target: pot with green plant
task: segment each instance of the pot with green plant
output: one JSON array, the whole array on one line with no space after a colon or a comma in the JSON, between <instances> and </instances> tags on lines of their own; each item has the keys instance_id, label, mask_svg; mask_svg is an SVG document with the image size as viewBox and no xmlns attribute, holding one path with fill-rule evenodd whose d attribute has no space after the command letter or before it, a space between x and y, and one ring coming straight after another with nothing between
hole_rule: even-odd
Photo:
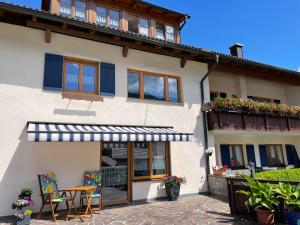
<instances>
[{"instance_id":1,"label":"pot with green plant","mask_svg":"<svg viewBox=\"0 0 300 225\"><path fill-rule=\"evenodd\" d=\"M300 183L299 185L295 185L293 186L287 183L283 183L281 182L275 190L274 188L274 193L275 193L279 196L277 197L283 199L285 211L284 212L285 218L288 225L299 225L300 223Z\"/></svg>"},{"instance_id":2,"label":"pot with green plant","mask_svg":"<svg viewBox=\"0 0 300 225\"><path fill-rule=\"evenodd\" d=\"M179 197L181 184L182 184L186 183L186 179L184 177L170 176L164 176L163 180L165 185L166 192L169 200L172 201L176 201L178 198Z\"/></svg>"},{"instance_id":3,"label":"pot with green plant","mask_svg":"<svg viewBox=\"0 0 300 225\"><path fill-rule=\"evenodd\" d=\"M247 201L244 203L248 206L246 207L251 207L255 210L257 217L258 223L261 225L272 225L275 223L274 214L274 210L278 205L278 200L275 196L274 194L272 185L271 185L267 183L261 183L257 181L252 179L248 176L244 176L247 181L250 187L250 191L241 190L237 192L243 194L247 197Z\"/></svg>"},{"instance_id":4,"label":"pot with green plant","mask_svg":"<svg viewBox=\"0 0 300 225\"><path fill-rule=\"evenodd\" d=\"M31 198L32 190L28 188L23 188L18 196L18 200L14 201L12 204L12 209L16 209L17 211L15 214L15 216L17 220L17 225L29 225L30 223L30 217L32 213L32 211L28 208L33 205L33 202Z\"/></svg>"}]
</instances>

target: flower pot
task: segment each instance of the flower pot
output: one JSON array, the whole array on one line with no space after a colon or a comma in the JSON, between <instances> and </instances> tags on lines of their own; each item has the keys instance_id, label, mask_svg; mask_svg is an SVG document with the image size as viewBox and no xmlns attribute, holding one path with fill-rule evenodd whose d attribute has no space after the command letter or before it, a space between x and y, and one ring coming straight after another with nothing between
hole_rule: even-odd
<instances>
[{"instance_id":1,"label":"flower pot","mask_svg":"<svg viewBox=\"0 0 300 225\"><path fill-rule=\"evenodd\" d=\"M287 223L289 224L287 225L300 225L300 211L291 211L285 210L284 213L285 218Z\"/></svg>"},{"instance_id":2,"label":"flower pot","mask_svg":"<svg viewBox=\"0 0 300 225\"><path fill-rule=\"evenodd\" d=\"M17 225L30 225L30 216L24 216L26 217L22 220L17 221Z\"/></svg>"},{"instance_id":3,"label":"flower pot","mask_svg":"<svg viewBox=\"0 0 300 225\"><path fill-rule=\"evenodd\" d=\"M166 192L169 200L172 201L176 201L178 199L180 191L180 185L181 184L177 185L166 186Z\"/></svg>"},{"instance_id":4,"label":"flower pot","mask_svg":"<svg viewBox=\"0 0 300 225\"><path fill-rule=\"evenodd\" d=\"M262 225L273 225L275 224L274 219L274 211L272 210L266 210L256 209L255 212L256 210L257 219L259 224Z\"/></svg>"}]
</instances>

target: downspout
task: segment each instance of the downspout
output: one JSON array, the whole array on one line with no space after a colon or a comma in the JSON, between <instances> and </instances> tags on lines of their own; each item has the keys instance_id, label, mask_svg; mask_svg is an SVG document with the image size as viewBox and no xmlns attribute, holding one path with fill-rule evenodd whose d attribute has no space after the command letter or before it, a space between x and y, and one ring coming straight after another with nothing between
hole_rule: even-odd
<instances>
[{"instance_id":1,"label":"downspout","mask_svg":"<svg viewBox=\"0 0 300 225\"><path fill-rule=\"evenodd\" d=\"M205 102L204 95L204 82L209 75L215 70L219 63L219 56L217 53L214 65L212 66L201 80L200 82L201 98L201 106L203 106ZM203 113L203 124L204 142L204 150L208 149L208 142L207 123L207 113L206 111L201 113ZM206 176L208 192L210 189L208 180L208 176L210 172L209 155L207 154L205 154L206 164Z\"/></svg>"},{"instance_id":2,"label":"downspout","mask_svg":"<svg viewBox=\"0 0 300 225\"><path fill-rule=\"evenodd\" d=\"M187 22L187 20L191 18L191 16L187 14L186 16L185 14L185 18L182 24L180 25L179 30L180 31L183 29Z\"/></svg>"}]
</instances>

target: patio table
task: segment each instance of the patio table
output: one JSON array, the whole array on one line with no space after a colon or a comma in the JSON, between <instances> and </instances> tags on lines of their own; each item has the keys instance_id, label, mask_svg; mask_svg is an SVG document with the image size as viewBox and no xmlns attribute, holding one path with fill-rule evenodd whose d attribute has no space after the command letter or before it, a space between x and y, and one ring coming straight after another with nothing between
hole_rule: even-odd
<instances>
[{"instance_id":1,"label":"patio table","mask_svg":"<svg viewBox=\"0 0 300 225\"><path fill-rule=\"evenodd\" d=\"M89 212L92 218L92 211L91 204L93 192L95 191L97 187L95 186L74 186L76 187L72 187L64 189L65 192L69 193L70 197L71 205L67 213L66 221L67 220L68 222L69 217L75 218L79 218L83 223L83 217L87 218ZM87 201L87 207L84 214L82 215L77 211L75 203L76 196L78 192L82 192L84 195ZM71 212L72 208L73 208L75 212L76 213L72 215Z\"/></svg>"}]
</instances>

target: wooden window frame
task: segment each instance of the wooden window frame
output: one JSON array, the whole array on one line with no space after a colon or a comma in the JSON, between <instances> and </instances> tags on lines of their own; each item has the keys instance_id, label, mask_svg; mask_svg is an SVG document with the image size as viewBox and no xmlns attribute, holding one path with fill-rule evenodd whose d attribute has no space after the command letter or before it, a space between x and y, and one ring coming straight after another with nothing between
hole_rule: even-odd
<instances>
[{"instance_id":1,"label":"wooden window frame","mask_svg":"<svg viewBox=\"0 0 300 225\"><path fill-rule=\"evenodd\" d=\"M75 94L94 95L98 95L99 91L99 66L99 62L88 60L79 59L75 58L68 57L64 57L63 68L63 92L66 94L71 93ZM75 63L79 64L79 87L77 91L74 91L66 90L66 63ZM82 83L83 75L82 67L83 65L87 65L94 66L95 68L94 92L86 92L82 91L83 87Z\"/></svg>"},{"instance_id":2,"label":"wooden window frame","mask_svg":"<svg viewBox=\"0 0 300 225\"><path fill-rule=\"evenodd\" d=\"M75 14L75 2L76 0L71 0L70 10L70 14L69 16L76 19ZM87 0L77 0L79 1L85 2L86 6L85 13L85 20L83 21L87 22L88 18L88 13L89 9L88 2ZM59 5L59 7L63 6L62 5L60 0ZM60 8L59 10L60 13Z\"/></svg>"},{"instance_id":3,"label":"wooden window frame","mask_svg":"<svg viewBox=\"0 0 300 225\"><path fill-rule=\"evenodd\" d=\"M148 37L152 36L150 34L151 23L151 19L147 17L142 16L134 13L128 12L128 19L130 15L136 17L138 20L138 34L139 34L143 35L140 32L140 26L141 28L140 23L141 19L147 20L148 22L148 34L147 38ZM127 18L128 25L129 23L129 21ZM129 25L128 26L128 32L129 30Z\"/></svg>"},{"instance_id":4,"label":"wooden window frame","mask_svg":"<svg viewBox=\"0 0 300 225\"><path fill-rule=\"evenodd\" d=\"M160 40L166 40L166 24L165 24L161 22L156 21L155 32L155 38L156 38ZM159 24L163 26L163 34L164 38L162 39L158 38L157 35L157 24Z\"/></svg>"},{"instance_id":5,"label":"wooden window frame","mask_svg":"<svg viewBox=\"0 0 300 225\"><path fill-rule=\"evenodd\" d=\"M181 78L180 76L165 74L155 73L153 72L143 71L129 68L127 72L127 98L134 99L142 99L146 100L162 102L179 103L183 103L182 88L182 83ZM153 99L153 100L144 98L144 76L147 75L159 77L163 77L164 79L164 100L157 100ZM128 74L131 73L135 73L139 75L139 92L140 90L139 98L133 98L128 96ZM168 78L175 79L177 80L177 86L178 98L178 102L175 102L169 101L168 84Z\"/></svg>"},{"instance_id":6,"label":"wooden window frame","mask_svg":"<svg viewBox=\"0 0 300 225\"><path fill-rule=\"evenodd\" d=\"M168 142L162 142L165 143L165 156L166 170L166 174L158 175L153 175L152 162L153 164L152 153L152 148L153 142L147 142L148 144L148 150L149 174L150 172L149 176L135 176L134 173L135 168L134 167L134 143L136 142L131 142L131 159L132 171L131 176L133 181L153 180L159 180L163 179L164 176L166 176L170 175L170 143Z\"/></svg>"},{"instance_id":7,"label":"wooden window frame","mask_svg":"<svg viewBox=\"0 0 300 225\"><path fill-rule=\"evenodd\" d=\"M170 42L174 42L175 43L177 38L176 33L176 29L174 25L166 24L165 25L165 40ZM167 31L167 26L172 27L174 31L174 32L173 36L174 34L174 40L172 41L167 39L167 37L169 33Z\"/></svg>"},{"instance_id":8,"label":"wooden window frame","mask_svg":"<svg viewBox=\"0 0 300 225\"><path fill-rule=\"evenodd\" d=\"M243 165L241 166L235 166L235 167L231 165L231 169L236 170L241 169L245 169L246 167L245 162L244 149L242 144L233 144L228 146L230 146L230 149L232 153L232 155L234 151L235 160L236 158L236 154L237 148L235 147L240 147L240 148L242 155L242 159ZM233 157L234 156L230 155L230 162L231 160Z\"/></svg>"},{"instance_id":9,"label":"wooden window frame","mask_svg":"<svg viewBox=\"0 0 300 225\"><path fill-rule=\"evenodd\" d=\"M116 8L108 7L100 4L96 4L96 9L95 7L96 13L96 17L98 16L97 11L97 7L100 7L105 9L106 11L106 26L111 27L110 24L110 17L109 12L110 10L117 11L119 14L119 25L118 29L121 29L121 21L122 17L121 14L121 10ZM96 24L100 24L102 23L98 23Z\"/></svg>"},{"instance_id":10,"label":"wooden window frame","mask_svg":"<svg viewBox=\"0 0 300 225\"><path fill-rule=\"evenodd\" d=\"M277 167L279 166L279 162L278 151L281 151L281 154L283 162L281 163L285 164L284 159L283 150L283 146L280 144L269 144L267 145L266 145L268 160L268 167ZM272 147L272 145L275 149L275 156L277 163L278 164L274 164L270 163L271 161L270 147Z\"/></svg>"}]
</instances>

